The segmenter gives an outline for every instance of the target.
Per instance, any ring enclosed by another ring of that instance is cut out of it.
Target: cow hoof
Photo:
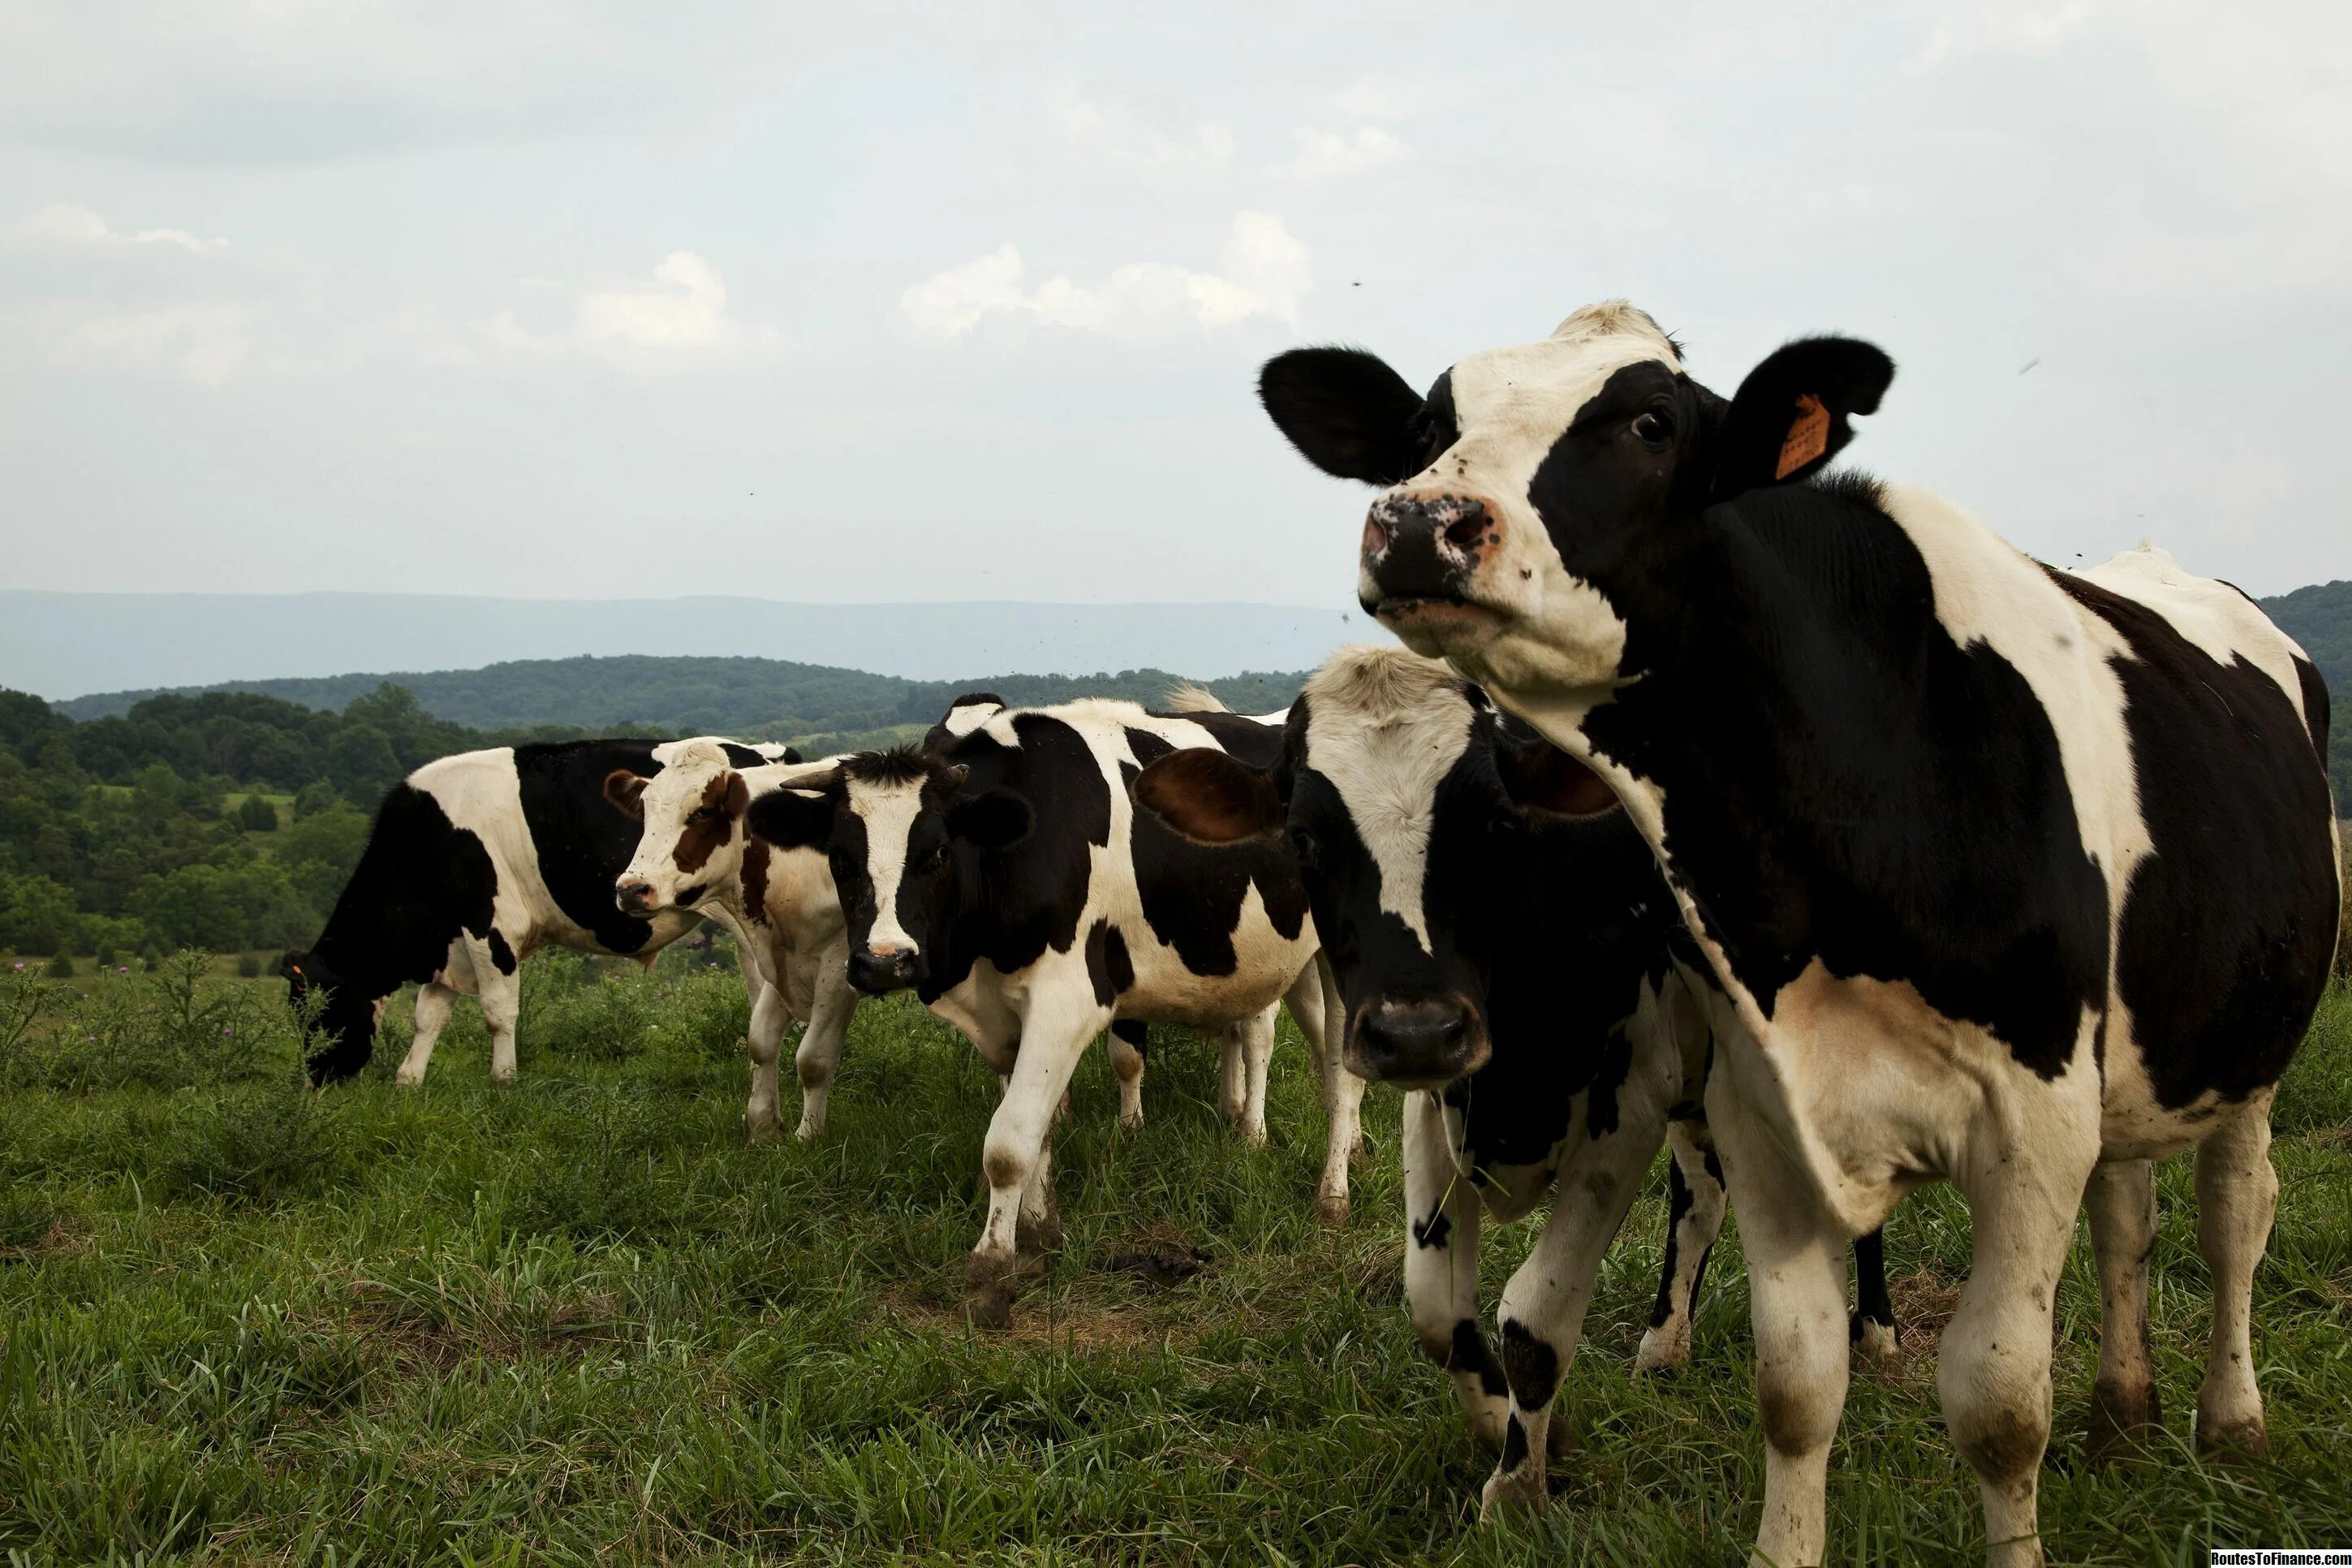
[[[795,1126],[794,1134],[795,1141],[805,1142],[812,1142],[821,1136],[824,1131],[824,1124],[821,1121],[813,1122],[804,1119]]]
[[[1542,1472],[1530,1465],[1507,1473],[1498,1472],[1486,1481],[1481,1494],[1480,1522],[1486,1525],[1511,1516],[1524,1516],[1540,1512],[1549,1503],[1548,1492]]]
[[[2209,1423],[2200,1414],[2196,1433],[2198,1446],[2209,1458],[2224,1463],[2238,1460],[2266,1460],[2271,1454],[2264,1420],[2260,1415],[2233,1421]]]
[[[404,1088],[420,1088],[424,1081],[424,1072],[413,1070],[404,1066],[395,1071],[394,1079],[397,1085]]]
[[[1017,1294],[1024,1266],[1019,1257],[1001,1258],[974,1255],[968,1265],[968,1311],[973,1325],[985,1330],[1003,1330],[1010,1327],[1012,1306]]]
[[[1893,1324],[1857,1316],[1852,1321],[1850,1329],[1851,1360],[1859,1364],[1882,1364],[1892,1359],[1897,1345],[1896,1331]]]
[[[1242,1130],[1242,1137],[1246,1145],[1253,1149],[1265,1149],[1268,1141],[1267,1130],[1263,1123],[1244,1126]]]
[[[1144,1124],[1144,1116],[1140,1110],[1129,1110],[1122,1109],[1118,1117],[1118,1124],[1122,1130],[1129,1131],[1140,1131]]]
[[[972,1291],[968,1301],[969,1318],[973,1326],[983,1331],[1001,1331],[1009,1330],[1012,1324],[1013,1291],[1008,1288]]]
[[[1637,1379],[1648,1376],[1671,1374],[1687,1363],[1691,1351],[1686,1324],[1680,1332],[1656,1328],[1646,1331],[1638,1348],[1632,1373]]]
[[[2160,1428],[2160,1405],[2153,1379],[2136,1389],[2104,1381],[2095,1384],[2089,1411],[2086,1456],[2092,1466],[2122,1464],[2147,1452]]]
[[[1345,1226],[1350,1218],[1350,1201],[1348,1194],[1318,1194],[1315,1205],[1316,1219],[1326,1226]]]

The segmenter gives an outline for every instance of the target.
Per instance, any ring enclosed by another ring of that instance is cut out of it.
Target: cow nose
[[[1475,1067],[1483,1033],[1469,1005],[1459,995],[1381,996],[1359,1015],[1355,1031],[1358,1063],[1362,1075],[1377,1079],[1428,1083],[1450,1080]]]
[[[1483,500],[1471,496],[1440,493],[1384,496],[1374,503],[1368,514],[1360,544],[1363,563],[1386,598],[1461,598],[1483,555],[1497,535],[1497,518]]]
[[[914,984],[919,954],[911,949],[897,948],[887,950],[863,948],[852,952],[847,963],[848,978],[855,988],[870,994],[880,994]]]
[[[623,880],[615,886],[615,902],[621,912],[632,914],[644,914],[651,911],[655,902],[655,891],[649,883],[635,880]]]

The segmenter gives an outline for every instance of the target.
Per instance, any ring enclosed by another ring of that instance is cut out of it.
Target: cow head
[[[1307,886],[1317,932],[1340,987],[1347,1016],[1343,1061],[1358,1076],[1412,1088],[1434,1088],[1484,1067],[1492,1050],[1486,1007],[1492,972],[1491,921],[1508,918],[1487,895],[1497,858],[1513,854],[1508,839],[1531,821],[1605,814],[1617,804],[1605,784],[1557,750],[1511,733],[1482,693],[1439,665],[1396,648],[1345,649],[1314,675],[1290,715],[1282,760],[1266,771],[1210,749],[1170,752],[1145,768],[1132,785],[1136,804],[1194,841],[1223,844],[1276,833]]]
[[[745,837],[739,826],[750,798],[750,786],[718,743],[698,740],[678,747],[662,770],[648,779],[623,768],[606,776],[604,796],[616,809],[643,822],[643,828],[635,855],[614,883],[615,904],[624,913],[647,919],[670,909],[692,909],[715,888],[726,888],[740,872]]]
[[[824,776],[753,797],[745,817],[752,833],[779,848],[815,847],[826,853],[842,903],[850,947],[847,976],[859,990],[877,994],[922,984],[935,942],[968,884],[976,886],[980,873],[971,858],[1010,847],[1026,836],[1034,819],[1027,800],[1004,789],[967,790],[968,771],[925,748],[904,747],[846,755]]]
[[[313,1087],[356,1076],[371,1058],[381,1006],[379,999],[367,995],[363,987],[351,983],[310,952],[289,952],[282,955],[278,973],[289,983],[289,1002],[299,1019],[308,1018],[315,1046],[305,1065]]]
[[[1309,348],[1279,355],[1264,368],[1259,390],[1268,414],[1302,454],[1324,471],[1381,487],[1360,534],[1359,592],[1363,606],[1412,647],[1503,686],[1602,689],[1624,678],[1625,621],[1611,594],[1629,573],[1672,571],[1688,557],[1704,509],[1760,487],[1800,481],[1820,471],[1851,438],[1850,416],[1875,411],[1894,368],[1880,350],[1852,339],[1821,338],[1792,342],[1759,363],[1728,404],[1688,377],[1678,347],[1643,312],[1620,300],[1579,309],[1546,341],[1459,360],[1422,396],[1376,357],[1355,349]]]

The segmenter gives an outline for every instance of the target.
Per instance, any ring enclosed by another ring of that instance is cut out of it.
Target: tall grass
[[[1111,1074],[1090,1055],[1055,1149],[1067,1240],[1005,1335],[973,1334],[961,1318],[961,1262],[982,1213],[975,1173],[996,1083],[964,1045],[904,1000],[860,1008],[824,1140],[751,1148],[742,1138],[741,990],[734,974],[667,963],[649,976],[533,961],[520,1081],[490,1086],[479,1022],[462,1005],[421,1091],[388,1081],[405,1024],[358,1082],[319,1097],[298,1085],[299,1034],[274,985],[128,977],[107,1032],[52,992],[21,1028],[22,991],[0,996],[0,1547],[30,1562],[378,1563],[1721,1563],[1744,1557],[1761,1489],[1743,1278],[1735,1244],[1720,1249],[1688,1370],[1665,1383],[1630,1382],[1664,1222],[1660,1173],[1610,1257],[1565,1397],[1582,1438],[1542,1519],[1482,1531],[1474,1501],[1490,1460],[1472,1447],[1400,1307],[1396,1098],[1375,1092],[1355,1224],[1326,1230],[1308,1218],[1322,1142],[1314,1081],[1286,1024],[1271,1095],[1272,1146],[1249,1152],[1221,1126],[1212,1054],[1175,1037],[1154,1047],[1143,1131],[1118,1130]],[[2042,1483],[2046,1537],[2054,1560],[2110,1564],[2193,1562],[2208,1544],[2323,1545],[2345,1540],[2342,1476],[2352,1429],[2352,996],[2336,990],[2276,1101],[2281,1215],[2257,1289],[2257,1340],[2277,1458],[2268,1464],[2207,1466],[2185,1440],[2210,1314],[2184,1162],[2162,1169],[2153,1343],[2168,1413],[2166,1443],[2137,1468],[2089,1469],[2081,1434],[2095,1344],[2096,1288],[2081,1247],[2059,1298],[2059,1432]],[[1926,1191],[1894,1218],[1888,1247],[1909,1348],[1892,1367],[1856,1374],[1832,1480],[1832,1558],[1845,1563],[1978,1562],[1977,1492],[1937,1419],[1931,1336],[1968,1266],[1968,1217],[1948,1192]],[[1489,1302],[1527,1245],[1527,1227],[1489,1238],[1483,1275]]]

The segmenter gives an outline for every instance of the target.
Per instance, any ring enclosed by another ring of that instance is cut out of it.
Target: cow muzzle
[[[615,883],[614,899],[617,909],[625,914],[641,918],[649,918],[656,911],[657,894],[650,883],[635,879],[625,879]]]
[[[918,977],[919,954],[915,950],[901,948],[884,950],[862,948],[853,952],[847,960],[847,978],[856,989],[868,994],[878,995],[914,985]]]
[[[1366,584],[1379,595],[1379,604],[1367,602],[1368,610],[1411,604],[1459,605],[1468,601],[1482,563],[1498,549],[1502,527],[1496,509],[1479,497],[1454,493],[1387,494],[1375,501],[1368,512],[1360,544],[1360,561]]]
[[[1392,1083],[1406,1089],[1435,1089],[1476,1070],[1492,1056],[1487,1033],[1475,1009],[1458,993],[1407,995],[1382,994],[1358,1011],[1350,1021],[1344,1054],[1346,1067],[1358,1076],[1371,1081]]]

